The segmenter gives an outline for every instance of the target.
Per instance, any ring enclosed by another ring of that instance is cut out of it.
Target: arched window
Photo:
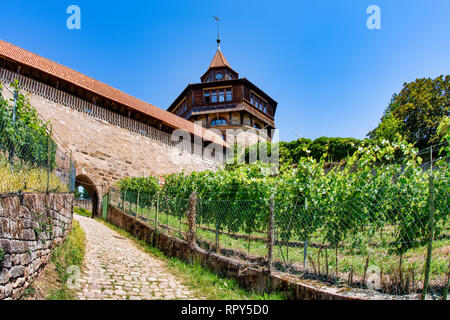
[[[226,120],[222,118],[220,118],[212,120],[211,125],[211,126],[226,125]]]

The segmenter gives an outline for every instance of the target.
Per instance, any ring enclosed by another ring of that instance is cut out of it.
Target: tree
[[[450,99],[450,75],[444,76],[442,75],[434,79],[428,78],[417,79],[413,82],[405,83],[402,90],[399,94],[394,94],[389,105],[386,109],[379,125],[367,135],[371,138],[378,140],[396,140],[397,133],[403,136],[409,143],[413,143],[420,149],[424,148],[438,142],[442,138],[437,132],[437,128],[444,117],[449,115]]]
[[[74,193],[74,198],[81,198],[81,193],[78,188],[75,188]]]
[[[85,188],[83,188],[81,192],[81,198],[83,199],[90,200],[91,198],[89,194]]]
[[[308,145],[308,148],[311,152],[311,156],[316,160],[320,159],[324,155],[326,155],[325,160],[328,161],[340,161],[353,154],[358,148],[362,141],[352,138],[338,138],[320,137]]]
[[[384,139],[393,142],[399,142],[402,138],[400,132],[404,131],[403,130],[403,122],[391,114],[386,114],[382,119],[378,127],[369,133],[370,137],[378,142]]]

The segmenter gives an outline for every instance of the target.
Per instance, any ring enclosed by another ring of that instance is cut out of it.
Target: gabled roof
[[[136,98],[99,81],[89,77],[74,70],[50,60],[30,52],[5,41],[0,39],[0,56],[56,77],[105,98],[126,106],[165,123],[171,127],[177,129],[181,129],[195,135],[200,135],[205,139],[209,141],[213,141],[217,144],[228,147],[228,145],[220,136],[213,132],[164,110]]]

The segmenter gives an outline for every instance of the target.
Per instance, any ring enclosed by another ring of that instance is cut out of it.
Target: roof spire
[[[217,21],[217,49],[220,50],[220,45],[221,39],[220,41],[219,25],[219,18],[215,16],[212,17]]]

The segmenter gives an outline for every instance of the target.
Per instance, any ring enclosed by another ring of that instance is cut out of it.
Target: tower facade
[[[217,50],[206,72],[200,78],[201,82],[188,85],[166,110],[193,122],[199,123],[204,127],[210,129],[217,129],[222,136],[230,145],[236,143],[242,146],[247,146],[260,141],[270,141],[275,128],[274,117],[278,103],[246,78],[240,78],[238,73],[230,65],[218,45]]]

